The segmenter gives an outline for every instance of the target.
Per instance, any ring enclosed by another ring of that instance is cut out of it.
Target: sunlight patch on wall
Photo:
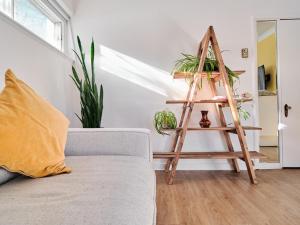
[[[175,97],[182,98],[186,92],[188,88],[187,84],[185,82],[175,81],[168,71],[167,72],[149,65],[134,58],[126,55],[102,45],[100,45],[100,60],[99,64],[101,69],[109,73],[131,82],[142,87],[152,91],[163,96]]]
[[[278,130],[283,130],[287,128],[287,125],[283,123],[279,123],[278,126]]]

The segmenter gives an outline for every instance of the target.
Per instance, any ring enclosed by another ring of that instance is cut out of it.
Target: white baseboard
[[[225,160],[204,160],[190,159],[188,160],[180,160],[177,167],[178,170],[232,170],[232,169],[229,163]],[[165,161],[161,160],[154,160],[153,163],[153,168],[156,170],[164,170],[165,165]],[[246,169],[246,168],[243,164],[245,163],[241,163],[241,169]]]
[[[255,167],[258,169],[282,169],[282,167],[281,163],[260,163]]]
[[[229,162],[225,160],[213,160],[189,159],[187,160],[180,160],[178,164],[177,170],[232,170],[232,168]],[[255,160],[255,168],[258,169],[280,169],[282,168],[280,164],[281,163],[261,163],[260,164],[258,160]],[[165,165],[165,161],[163,160],[154,160],[152,164],[154,169],[157,170],[164,170]],[[239,164],[241,170],[246,170],[246,166],[244,162],[240,160],[238,160]]]

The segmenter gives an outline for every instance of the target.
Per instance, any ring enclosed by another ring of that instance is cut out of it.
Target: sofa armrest
[[[142,157],[150,161],[152,160],[152,154],[150,140],[150,131],[146,129],[112,128],[87,129],[85,128],[69,128],[68,135],[65,152],[66,156],[101,155],[122,155],[137,156]]]

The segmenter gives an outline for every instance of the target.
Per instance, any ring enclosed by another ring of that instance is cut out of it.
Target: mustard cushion
[[[12,71],[8,70],[5,75],[5,88],[0,94],[0,166],[12,172],[20,173],[34,178],[71,172],[70,168],[66,167],[64,161],[64,150],[67,136],[67,132],[69,121],[64,115],[45,100],[36,94],[34,90],[32,89],[22,81],[16,78]]]

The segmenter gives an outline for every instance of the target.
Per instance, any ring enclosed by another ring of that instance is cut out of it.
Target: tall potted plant
[[[91,71],[89,72],[87,68],[85,58],[85,54],[82,48],[81,41],[78,35],[77,38],[77,42],[79,50],[79,54],[74,50],[73,50],[81,66],[83,77],[81,80],[76,69],[74,65],[72,67],[72,73],[71,77],[75,84],[80,94],[81,116],[75,113],[78,118],[81,122],[83,128],[100,128],[101,124],[103,108],[103,88],[102,83],[99,89],[95,80],[94,57],[94,41],[92,41],[90,49],[90,53]]]

